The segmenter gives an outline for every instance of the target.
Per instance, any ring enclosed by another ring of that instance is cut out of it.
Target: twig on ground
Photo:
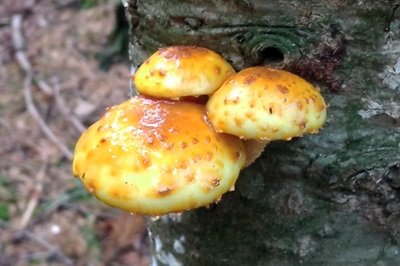
[[[30,74],[27,74],[25,79],[24,82],[24,92],[25,102],[28,110],[33,117],[36,121],[43,132],[60,150],[67,159],[71,161],[73,157],[73,154],[65,144],[60,141],[60,140],[52,131],[47,125],[46,123],[40,115],[33,102],[31,92],[31,86],[32,78]]]
[[[24,42],[23,37],[21,31],[23,15],[21,14],[15,14],[17,15],[13,15],[11,19],[11,24],[12,34],[13,46],[16,51],[22,51],[24,48]],[[22,67],[26,70],[31,67],[29,66],[31,65],[27,66],[26,64],[22,64]]]
[[[57,3],[59,7],[62,7],[77,3],[80,1],[76,0],[56,0],[56,4]]]
[[[54,257],[60,261],[65,265],[74,265],[72,259],[67,256],[54,245],[41,238],[37,237],[37,236],[26,229],[23,230],[13,231],[14,232],[8,231],[10,235],[2,238],[4,242],[0,244],[4,244],[7,242],[12,242],[20,240],[23,238],[27,238],[32,241],[46,249],[46,251],[50,254],[51,254],[49,257],[53,256]],[[5,229],[9,229],[11,225],[8,223],[0,220],[0,227],[4,227]],[[0,258],[1,260],[1,255]]]
[[[82,133],[86,128],[80,121],[77,117],[72,114],[67,106],[61,95],[60,90],[59,82],[55,79],[53,81],[53,91],[55,99],[56,104],[59,110],[66,120],[69,121],[78,132],[78,133]]]
[[[31,88],[34,75],[31,65],[24,51],[24,39],[22,35],[21,28],[23,16],[20,14],[15,14],[11,20],[12,34],[15,52],[15,57],[18,63],[21,68],[25,73],[24,86],[24,90],[23,90],[25,101],[26,106],[29,112],[36,121],[44,134],[58,147],[63,154],[68,160],[72,160],[73,155],[67,146],[63,143],[59,139],[48,126],[39,113],[33,101],[32,96]]]
[[[21,230],[25,229],[31,219],[32,216],[37,205],[43,189],[43,182],[47,169],[48,165],[48,161],[46,160],[45,159],[35,179],[35,185],[31,198],[28,203],[25,211],[22,216],[20,221],[17,225],[16,229]]]
[[[32,225],[36,224],[40,222],[46,217],[48,216],[53,212],[70,200],[70,196],[66,194],[62,194],[57,198],[52,201],[52,203],[47,206],[46,207],[43,212],[36,217],[35,218],[32,222]]]
[[[41,238],[38,237],[29,231],[25,230],[23,230],[21,235],[22,237],[26,237],[38,244],[47,250],[66,265],[73,265],[73,263],[72,259],[63,254],[58,248],[50,243]]]
[[[18,256],[19,261],[33,261],[37,260],[41,261],[51,259],[49,258],[54,257],[54,254],[50,251],[46,251],[42,252],[33,252],[35,253],[30,252],[22,253],[22,254]]]
[[[47,96],[49,97],[53,97],[54,95],[53,96],[53,91],[51,87],[44,81],[43,80],[39,80],[35,79],[36,84],[39,89]]]

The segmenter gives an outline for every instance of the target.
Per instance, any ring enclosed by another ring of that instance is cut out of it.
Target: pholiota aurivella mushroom
[[[179,98],[188,96],[195,97],[212,94],[226,79],[235,72],[228,62],[218,54],[208,49],[202,47],[188,46],[169,46],[171,47],[162,48],[150,56],[139,68],[134,76],[134,83],[138,92],[145,95],[161,98]]]
[[[152,215],[160,215],[172,212],[178,212],[208,205],[220,199],[221,195],[232,189],[245,162],[245,152],[243,144],[239,138],[225,134],[217,134],[208,123],[204,105],[188,102],[153,99],[137,96],[121,104],[112,107],[80,137],[76,145],[73,163],[73,174],[79,177],[89,192],[105,203],[133,213]]]
[[[246,165],[251,164],[262,152],[268,142],[276,140],[290,140],[295,137],[299,137],[307,133],[317,133],[326,120],[326,104],[318,89],[302,78],[287,71],[259,66],[248,68],[230,76],[210,98],[207,104],[207,114],[211,123],[216,131],[220,133],[227,133],[238,136],[246,141],[246,148],[248,156]]]
[[[190,46],[173,46],[160,49],[145,61],[134,76],[134,82],[139,94],[123,103],[109,108],[103,116],[83,133],[76,145],[73,162],[73,174],[80,178],[87,190],[104,203],[134,213],[157,216],[173,212],[179,212],[208,205],[219,200],[224,193],[232,190],[241,170],[257,158],[269,141],[281,139],[287,140],[304,134],[317,132],[326,119],[326,105],[318,90],[305,80],[288,72],[264,67],[249,68],[235,74],[233,68],[219,55],[205,48]],[[205,96],[210,98],[206,104],[200,104],[200,100],[188,101],[188,97]]]

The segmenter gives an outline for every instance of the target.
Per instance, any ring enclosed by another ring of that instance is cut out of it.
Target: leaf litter
[[[63,144],[67,150],[72,152],[81,130],[89,125],[101,115],[106,107],[124,101],[129,96],[129,66],[124,62],[114,62],[106,72],[100,69],[97,56],[106,46],[115,22],[115,10],[118,0],[94,1],[90,8],[82,8],[81,1],[67,0],[26,0],[8,0],[0,2],[0,211],[0,265],[149,265],[147,235],[143,217],[130,215],[103,205],[91,197],[71,175],[70,160],[60,148]],[[57,139],[51,140],[45,130],[52,132]],[[38,118],[43,121],[43,125],[38,124]],[[30,102],[34,111],[26,104]]]

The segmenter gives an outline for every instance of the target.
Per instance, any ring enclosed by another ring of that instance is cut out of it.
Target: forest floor
[[[149,265],[147,236],[143,217],[127,214],[102,204],[88,194],[77,179],[73,178],[71,171],[71,158],[75,143],[81,132],[101,115],[105,108],[123,101],[129,96],[130,75],[127,60],[115,60],[106,71],[99,68],[99,55],[109,48],[109,40],[115,26],[116,17],[115,10],[118,0],[99,1],[93,0],[6,0],[0,2],[0,266],[43,265]]]

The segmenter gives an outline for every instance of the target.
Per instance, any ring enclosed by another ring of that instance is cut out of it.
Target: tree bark
[[[286,142],[274,142],[267,147],[261,158],[241,173],[234,192],[226,193],[219,204],[186,212],[180,215],[170,214],[148,223],[153,253],[153,265],[400,265],[400,2],[391,0],[334,0],[328,1],[268,0],[171,0],[167,1],[153,0],[140,1],[128,0],[127,10],[131,24],[130,54],[132,65],[138,66],[159,47],[180,44],[204,46],[221,53],[237,70],[254,65],[270,65],[295,72],[319,86],[329,105],[326,127],[317,134]]]

